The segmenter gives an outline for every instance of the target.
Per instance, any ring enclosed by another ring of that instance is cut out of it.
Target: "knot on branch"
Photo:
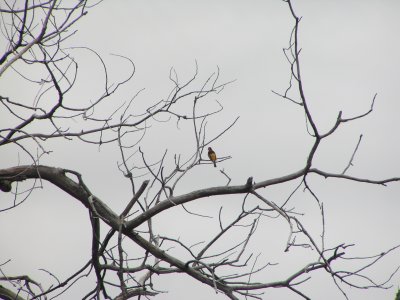
[[[245,186],[248,191],[250,191],[252,189],[253,183],[253,177],[249,177],[246,182]]]
[[[0,190],[4,192],[10,192],[12,188],[11,184],[12,182],[8,180],[0,180]]]

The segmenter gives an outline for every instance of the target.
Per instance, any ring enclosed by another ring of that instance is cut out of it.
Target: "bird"
[[[209,159],[213,162],[214,166],[215,168],[216,166],[216,162],[217,158],[216,154],[211,147],[208,147],[208,155]]]

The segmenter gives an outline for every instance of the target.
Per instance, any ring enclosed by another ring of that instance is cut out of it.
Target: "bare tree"
[[[322,131],[316,122],[303,87],[299,38],[300,17],[295,12],[290,0],[285,1],[294,22],[288,46],[282,50],[290,66],[290,81],[285,92],[272,91],[284,101],[288,101],[304,112],[307,131],[313,142],[302,168],[284,176],[255,182],[249,173],[247,181],[240,185],[231,185],[231,174],[221,169],[221,174],[226,180],[226,185],[198,188],[182,194],[179,189],[183,180],[197,169],[212,164],[207,157],[207,148],[235,126],[237,118],[214,134],[210,135],[207,125],[224,107],[212,97],[219,97],[229,82],[221,82],[219,69],[202,81],[196,64],[192,77],[182,81],[173,68],[170,73],[171,92],[163,99],[155,101],[143,108],[134,106],[141,93],[136,93],[127,101],[119,103],[105,116],[103,108],[135,74],[135,65],[129,57],[116,56],[128,63],[131,72],[122,79],[114,83],[103,59],[94,49],[66,47],[66,42],[75,32],[75,25],[90,8],[88,1],[4,1],[0,9],[2,36],[7,45],[0,59],[0,73],[2,85],[8,80],[8,74],[19,75],[27,85],[36,87],[37,93],[33,99],[17,99],[0,94],[1,113],[10,125],[0,129],[0,146],[12,148],[25,154],[32,163],[0,169],[0,190],[10,195],[10,202],[1,198],[1,213],[5,214],[25,202],[46,180],[82,204],[89,214],[92,233],[91,257],[86,264],[67,278],[61,280],[49,270],[45,270],[54,282],[49,285],[38,282],[27,275],[6,274],[3,270],[9,261],[2,256],[0,295],[2,299],[46,299],[61,295],[83,277],[94,274],[92,289],[81,294],[83,299],[113,299],[148,298],[159,294],[154,277],[174,273],[183,274],[198,281],[231,299],[248,298],[259,299],[272,288],[286,289],[305,299],[310,299],[300,288],[320,270],[328,274],[345,299],[349,299],[345,291],[348,287],[363,289],[388,287],[390,279],[398,269],[398,265],[382,280],[370,277],[368,270],[389,253],[399,250],[400,244],[368,257],[349,257],[346,252],[353,244],[338,243],[332,247],[325,246],[325,216],[323,202],[308,179],[312,176],[383,186],[400,181],[399,177],[375,180],[347,175],[362,141],[362,134],[341,173],[331,173],[314,166],[315,155],[328,137],[337,134],[342,125],[372,114],[377,95],[373,95],[369,110],[355,116],[345,117],[341,111],[329,131]],[[124,210],[120,212],[114,211],[106,205],[106,201],[97,197],[78,170],[72,170],[64,166],[53,167],[41,164],[42,157],[50,154],[46,144],[53,140],[60,143],[72,140],[101,147],[105,144],[113,145],[119,150],[118,166],[124,179],[130,183],[131,194]],[[182,207],[190,218],[213,218],[188,209],[185,204],[208,197],[223,197],[234,194],[241,204],[241,208],[233,218],[225,217],[223,205],[219,210],[216,230],[207,235],[207,240],[193,243],[171,236],[162,236],[154,227],[155,217],[163,214],[176,207]],[[294,253],[300,248],[309,250],[309,261],[299,269],[294,269],[289,276],[277,281],[263,280],[262,274],[274,266],[273,262],[259,263],[259,253],[249,245],[263,234],[257,227],[264,219],[274,223],[284,221],[287,227],[286,243],[282,247],[283,251]],[[169,155],[166,148],[158,161],[148,157],[140,144],[152,126],[165,126],[166,122],[190,127],[194,143],[189,155]],[[97,58],[104,71],[105,84],[100,96],[77,102],[70,95],[75,88],[79,61],[74,58],[73,51],[87,51]],[[321,228],[311,228],[307,225],[307,215],[303,215],[292,200],[294,195],[303,191],[313,198],[321,219]],[[268,188],[294,182],[294,187],[282,203],[277,203],[265,195]],[[230,156],[219,156],[216,163],[230,159]],[[359,264],[357,269],[352,268],[356,260]],[[204,105],[212,102],[217,105]]]

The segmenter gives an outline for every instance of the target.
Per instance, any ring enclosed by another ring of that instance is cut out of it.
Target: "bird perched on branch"
[[[214,166],[215,168],[216,166],[216,161],[217,159],[216,154],[211,147],[208,147],[208,155],[209,159],[213,162]]]

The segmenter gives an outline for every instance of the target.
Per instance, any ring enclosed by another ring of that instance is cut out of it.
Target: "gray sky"
[[[167,96],[172,86],[168,78],[170,68],[174,67],[182,81],[192,75],[197,60],[200,78],[205,78],[219,67],[222,81],[236,80],[215,98],[224,106],[223,112],[209,122],[208,132],[211,137],[240,115],[238,123],[212,146],[219,155],[233,158],[219,164],[232,178],[232,184],[241,184],[252,175],[255,182],[291,173],[303,167],[312,142],[306,131],[303,111],[297,106],[274,95],[271,90],[282,92],[288,87],[289,67],[281,49],[287,45],[293,23],[287,5],[281,1],[167,1],[120,1],[103,1],[79,23],[79,32],[69,41],[70,45],[91,47],[100,53],[108,64],[111,77],[116,80],[129,72],[126,62],[108,54],[113,53],[130,57],[136,63],[136,76],[115,98],[126,101],[144,87],[138,99],[138,108],[147,105]],[[343,126],[336,134],[325,141],[315,158],[315,166],[330,172],[341,172],[346,166],[361,133],[364,137],[349,174],[377,179],[399,176],[400,165],[398,136],[400,103],[398,97],[399,92],[400,38],[400,1],[295,1],[295,10],[302,19],[300,28],[301,64],[306,96],[317,124],[324,132],[333,125],[341,109],[345,118],[367,112],[374,94],[378,93],[373,114]],[[1,259],[12,259],[5,269],[9,275],[27,273],[37,280],[48,280],[48,276],[37,269],[44,268],[63,278],[84,264],[90,256],[90,227],[87,211],[78,203],[45,182],[44,189],[38,191],[23,205],[2,215],[0,219]],[[370,256],[399,244],[399,185],[391,184],[387,187],[310,177],[310,181],[325,205],[327,242],[331,247],[341,243],[356,243],[348,256]],[[91,190],[117,212],[123,209],[130,197],[128,184],[115,165],[119,158],[117,147],[85,145],[66,141],[62,146],[54,140],[47,147],[55,152],[42,160],[42,164],[63,167],[80,171]],[[286,223],[272,220],[260,223],[256,238],[251,244],[256,253],[262,252],[260,263],[272,262],[281,264],[270,269],[259,280],[281,280],[302,266],[310,253],[305,250],[283,253],[288,231]],[[218,221],[188,216],[178,207],[155,219],[156,232],[191,242],[205,240],[208,233],[217,230]],[[157,160],[167,147],[171,163],[176,152],[188,156],[194,141],[188,125],[183,124],[180,132],[172,126],[155,125],[143,141],[142,147],[150,159]],[[226,297],[184,276],[170,276],[156,278],[156,288],[169,291],[155,299],[186,299],[189,292],[192,299],[222,299]],[[86,52],[76,50],[76,59],[82,59],[77,87],[71,94],[71,101],[86,101],[101,92],[101,69],[89,68],[97,61]],[[242,197],[207,198],[187,205],[188,209],[217,218],[219,206],[224,206],[227,222],[240,207]],[[189,176],[177,190],[182,193],[195,189],[225,184],[226,180],[216,169],[203,167]],[[301,289],[313,299],[340,299],[340,294],[328,276],[320,272]],[[317,237],[322,226],[317,207],[308,194],[299,192],[294,200],[297,210],[306,214],[303,220]],[[387,290],[345,290],[352,299],[393,299],[400,277],[397,273],[391,281],[395,288]],[[370,272],[379,281],[392,272],[400,260],[398,250]],[[261,192],[276,203],[282,203],[295,186],[296,182]],[[3,89],[11,96],[32,98],[32,90],[20,88],[18,79],[8,74],[8,85]],[[299,299],[295,294],[283,290],[265,290],[265,299]],[[0,151],[1,165],[16,165],[18,158],[12,147]],[[60,299],[74,299],[81,296],[79,288],[68,292]],[[80,282],[82,288],[90,284],[89,280]],[[212,98],[207,105],[218,107]],[[21,163],[29,161],[21,154]]]

